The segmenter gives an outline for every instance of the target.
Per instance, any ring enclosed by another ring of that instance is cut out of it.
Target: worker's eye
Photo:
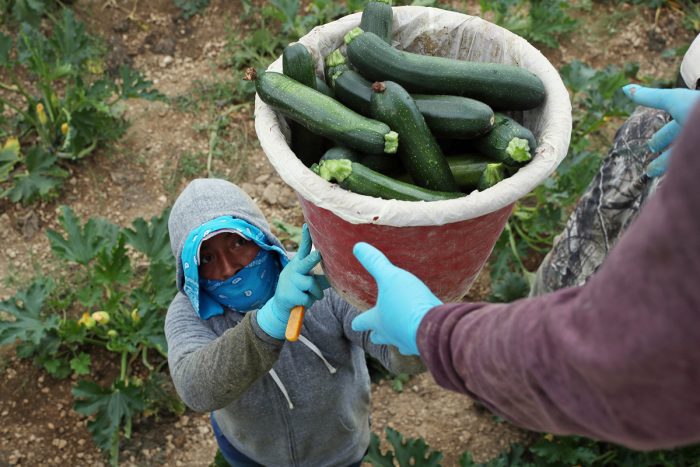
[[[232,243],[234,248],[237,248],[246,245],[250,243],[250,241],[242,237],[236,235]]]
[[[201,264],[206,264],[212,261],[214,258],[212,254],[202,254],[200,260]]]

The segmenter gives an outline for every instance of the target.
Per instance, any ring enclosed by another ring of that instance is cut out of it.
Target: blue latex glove
[[[658,131],[647,143],[649,148],[653,152],[662,152],[662,154],[652,161],[646,168],[646,175],[653,178],[662,175],[667,169],[672,149],[667,149],[675,138],[680,132],[691,110],[700,97],[700,91],[680,88],[668,89],[647,88],[636,84],[629,84],[622,88],[624,93],[636,104],[663,110],[669,113],[673,119]]]
[[[377,344],[388,344],[396,346],[403,355],[419,355],[416,340],[420,322],[430,309],[442,303],[421,280],[409,272],[395,266],[377,249],[366,243],[357,243],[353,250],[354,255],[377,282],[378,290],[378,298],[375,306],[352,320],[352,328],[356,331],[371,331],[370,340]]]
[[[257,312],[257,322],[264,332],[277,339],[284,339],[287,323],[292,308],[301,305],[308,309],[317,300],[323,298],[323,276],[315,276],[309,273],[321,260],[320,253],[316,251],[311,252],[312,243],[307,225],[302,226],[302,239],[297,253],[281,272],[278,281],[274,296]]]

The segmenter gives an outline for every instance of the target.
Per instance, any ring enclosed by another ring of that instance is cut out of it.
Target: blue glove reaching
[[[664,152],[651,162],[646,169],[646,175],[653,178],[662,175],[667,169],[672,149],[667,149],[675,138],[680,132],[691,110],[700,97],[700,91],[680,88],[668,89],[647,88],[636,84],[629,84],[622,88],[624,93],[637,104],[663,110],[669,113],[673,119],[658,131],[647,143],[649,148],[653,152]]]
[[[310,274],[311,270],[320,262],[321,258],[318,251],[311,252],[312,241],[306,223],[302,229],[302,239],[297,253],[293,258],[284,268],[280,274],[274,296],[257,312],[257,321],[262,330],[273,338],[284,339],[287,323],[292,308],[298,305],[303,306],[308,309],[315,301],[323,298],[324,277]]]
[[[430,309],[442,303],[421,280],[409,272],[395,266],[377,249],[366,243],[357,243],[352,252],[363,266],[376,280],[378,288],[377,305],[353,319],[352,328],[356,331],[371,331],[370,338],[373,343],[395,345],[403,355],[419,355],[416,340],[420,322]]]

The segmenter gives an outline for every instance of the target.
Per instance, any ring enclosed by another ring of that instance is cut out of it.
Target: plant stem
[[[126,383],[128,383],[127,376],[127,369],[128,367],[127,362],[128,352],[125,350],[122,351],[121,361],[121,365],[120,380]]]

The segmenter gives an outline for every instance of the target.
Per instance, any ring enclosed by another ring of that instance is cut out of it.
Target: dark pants
[[[212,426],[219,449],[226,460],[232,467],[263,467],[262,465],[254,461],[236,449],[226,438],[221,431],[212,414],[210,417]],[[347,467],[360,467],[362,462],[360,459],[360,461],[352,464]]]

